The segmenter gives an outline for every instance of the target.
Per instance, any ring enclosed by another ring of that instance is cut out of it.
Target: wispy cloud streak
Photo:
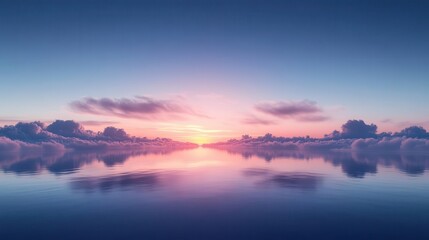
[[[270,125],[277,124],[274,121],[265,119],[255,116],[252,115],[245,118],[241,121],[243,124],[256,125]]]
[[[255,109],[263,113],[280,118],[290,119],[294,119],[300,121],[323,121],[329,118],[323,114],[323,110],[317,106],[316,102],[305,100],[301,101],[291,101],[285,102],[281,101],[275,102],[268,102],[260,103],[255,105]]]
[[[205,117],[204,115],[195,111],[189,106],[179,99],[159,100],[143,96],[138,96],[132,99],[125,98],[116,99],[106,98],[97,99],[89,97],[82,100],[71,102],[70,107],[75,111],[81,113],[87,113],[96,115],[113,116],[124,118],[151,119],[159,119],[168,118],[181,119],[186,117],[184,116],[192,116]]]

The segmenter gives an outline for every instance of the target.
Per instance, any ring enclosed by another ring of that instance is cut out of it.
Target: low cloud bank
[[[209,144],[205,144],[204,147],[219,148],[247,148],[274,149],[307,151],[330,150],[337,150],[341,151],[345,150],[358,151],[408,151],[417,152],[429,151],[429,133],[423,128],[419,126],[413,126],[406,128],[399,132],[395,133],[384,133],[377,134],[377,126],[373,124],[367,124],[361,120],[350,120],[343,125],[341,131],[334,131],[322,138],[298,137],[277,137],[267,133],[266,135],[258,137],[252,137],[248,135],[243,135],[241,139],[231,139],[227,141]]]
[[[130,136],[122,129],[111,127],[107,127],[101,132],[94,132],[89,130],[85,130],[83,126],[77,122],[70,120],[58,120],[47,126],[40,122],[32,122],[26,123],[20,122],[15,125],[8,125],[0,128],[0,155],[14,154],[18,152],[27,152],[45,154],[63,152],[67,150],[98,150],[121,149],[153,147],[188,148],[196,147],[197,145],[192,143],[175,141],[165,138],[158,138],[152,139]]]
[[[170,148],[188,148],[197,147],[196,143],[180,142],[165,138],[158,138],[150,139],[143,137],[136,137],[128,135],[125,130],[107,126],[102,132],[95,132],[85,129],[80,123],[70,120],[57,120],[46,127],[42,122],[32,122],[26,123],[20,122],[15,125],[8,125],[0,128],[0,155],[10,154],[20,152],[29,152],[43,154],[57,154],[69,150],[106,150],[151,148],[155,147]],[[244,135],[239,139],[231,139],[227,141],[203,145],[207,147],[218,148],[250,148],[312,151],[326,150],[350,151],[400,151],[423,152],[429,151],[429,133],[423,128],[419,126],[412,126],[395,133],[377,133],[377,126],[373,124],[367,124],[361,120],[350,120],[341,126],[341,131],[334,131],[322,138],[298,137],[278,137],[268,133],[263,136],[255,137]]]

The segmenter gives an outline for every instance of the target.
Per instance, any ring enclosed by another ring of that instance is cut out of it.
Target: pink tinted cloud
[[[312,101],[304,100],[302,101],[292,101],[284,102],[284,101],[260,103],[255,105],[255,109],[263,113],[274,116],[280,118],[290,119],[294,119],[300,121],[313,121],[311,122],[320,121],[324,121],[330,119],[323,114],[323,110],[317,106],[316,102]]]
[[[318,122],[327,120],[331,119],[327,116],[323,115],[303,115],[305,116],[301,116],[297,118],[297,120],[307,122]]]
[[[266,119],[251,115],[252,116],[245,117],[247,118],[242,119],[241,123],[245,124],[254,125],[270,125],[277,124],[274,121]]]
[[[174,99],[160,100],[142,96],[138,96],[132,99],[128,98],[113,99],[109,98],[94,99],[96,98],[86,98],[82,100],[72,102],[70,105],[73,110],[82,113],[87,113],[97,115],[122,117],[123,118],[150,119],[158,119],[167,118],[182,119],[188,116],[207,117],[202,114],[198,113],[180,99]]]
[[[79,123],[85,126],[99,126],[112,125],[117,124],[120,122],[110,121],[98,121],[92,120],[88,120],[86,121],[79,121]]]

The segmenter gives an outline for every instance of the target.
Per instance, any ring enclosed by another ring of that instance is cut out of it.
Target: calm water
[[[261,239],[429,239],[429,155],[374,154],[358,154],[322,152],[304,153],[273,151],[227,151],[198,148],[197,149],[176,151],[168,150],[121,152],[94,152],[70,153],[60,156],[33,157],[29,156],[3,156],[0,161],[0,239]]]

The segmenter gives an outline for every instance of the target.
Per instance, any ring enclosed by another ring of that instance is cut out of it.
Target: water
[[[63,156],[28,157],[4,156],[0,159],[0,229],[1,239],[260,239],[429,239],[427,227],[429,223],[429,156],[404,154],[358,154],[323,152],[302,153],[282,151],[225,151],[212,149],[199,148],[188,150],[152,150],[140,151],[68,153]]]

